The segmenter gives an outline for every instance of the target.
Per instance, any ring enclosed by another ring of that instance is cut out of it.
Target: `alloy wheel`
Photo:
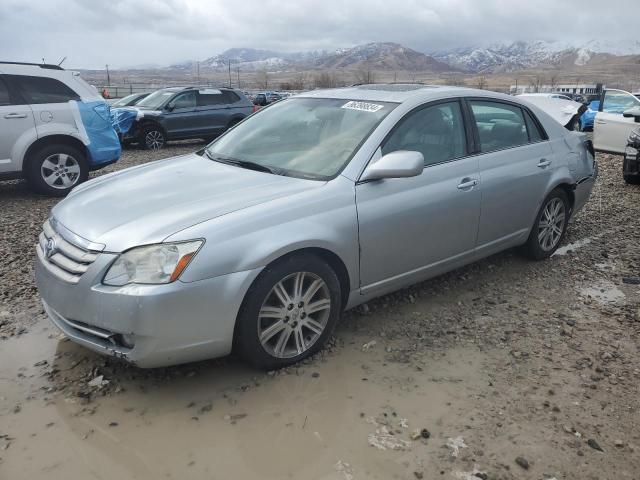
[[[161,149],[164,144],[164,137],[161,131],[153,130],[148,132],[145,136],[145,140],[146,146],[150,149]]]
[[[331,299],[329,289],[325,281],[320,276],[310,272],[296,272],[285,277],[275,284],[266,297],[258,314],[258,338],[265,351],[276,358],[291,358],[302,354],[311,348],[317,341],[325,330],[331,311]]]
[[[80,166],[77,160],[72,155],[60,153],[47,156],[42,164],[40,169],[42,178],[46,184],[53,188],[62,190],[67,189],[75,185],[79,180],[81,172]]]
[[[557,246],[563,234],[566,214],[564,202],[560,198],[554,197],[546,204],[538,224],[538,239],[540,247],[545,251],[551,251]]]

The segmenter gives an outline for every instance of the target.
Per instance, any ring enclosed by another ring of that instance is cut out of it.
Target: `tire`
[[[571,211],[568,197],[566,192],[560,188],[556,188],[545,199],[537,215],[529,237],[524,247],[525,254],[530,258],[536,260],[542,260],[551,256],[558,248],[565,236]],[[541,222],[546,222],[549,217],[550,214],[552,222],[555,226],[555,229],[550,230],[541,225]],[[548,233],[543,236],[543,228]]]
[[[88,176],[88,167],[85,154],[76,148],[61,144],[52,144],[44,147],[35,152],[28,161],[27,172],[27,179],[32,189],[38,193],[50,196],[62,197],[67,195],[74,187],[87,180]]]
[[[164,147],[166,143],[166,136],[164,131],[160,127],[156,125],[150,124],[142,127],[140,132],[139,143],[142,148],[147,150],[151,150],[160,149]]]
[[[338,277],[328,264],[316,256],[309,254],[300,254],[286,257],[265,268],[254,282],[245,297],[237,319],[235,339],[236,350],[245,360],[259,368],[269,370],[278,369],[297,362],[314,354],[322,348],[332,333],[341,312],[341,293]],[[295,290],[300,278],[302,289]],[[313,312],[309,312],[310,307],[318,309]]]
[[[228,123],[226,128],[225,131],[228,130],[236,125],[241,121],[244,119],[237,118],[235,119],[233,119]]]
[[[582,129],[580,121],[580,117],[579,115],[575,115],[568,124],[567,129],[571,131],[576,131],[581,133]]]
[[[632,185],[640,185],[640,175],[623,175],[623,180],[624,178],[625,183]]]

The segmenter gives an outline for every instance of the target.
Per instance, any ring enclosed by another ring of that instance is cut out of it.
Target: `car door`
[[[624,153],[629,134],[638,126],[632,118],[624,118],[623,112],[631,108],[640,106],[640,101],[634,96],[627,92],[619,90],[606,90],[598,112],[595,117],[593,140],[595,149],[605,151],[620,153]]]
[[[179,93],[171,99],[168,103],[164,113],[164,126],[167,132],[168,137],[172,139],[177,138],[191,138],[196,137],[200,134],[196,110],[196,90],[190,90],[188,91]]]
[[[469,99],[468,104],[474,124],[478,150],[479,172],[482,189],[481,208],[477,247],[480,252],[490,253],[517,244],[527,235],[543,199],[553,171],[555,167],[553,153],[550,143],[540,124],[532,113],[518,105],[503,101],[480,99]]]
[[[229,114],[229,110],[225,96],[223,91],[216,89],[203,89],[198,91],[196,113],[199,132],[204,136],[211,136],[219,134],[225,130],[228,120]]]
[[[460,101],[456,99],[425,105],[407,114],[389,134],[378,150],[372,161],[385,154],[398,150],[420,151],[424,156],[425,166],[421,175],[409,178],[398,178],[363,182],[356,185],[356,198],[359,224],[361,289],[363,293],[387,291],[435,274],[471,252],[475,246],[480,209],[480,192],[478,182],[478,158],[468,155],[468,143]]]
[[[0,173],[14,172],[20,170],[21,166],[17,164],[18,159],[14,157],[14,146],[26,135],[35,128],[35,124],[31,108],[24,102],[19,100],[15,92],[10,92],[8,85],[3,75],[0,73]],[[35,132],[32,132],[32,137],[35,137]],[[24,144],[24,149],[28,146]]]
[[[80,96],[60,80],[54,78],[23,75],[5,75],[10,87],[15,89],[23,100],[27,103],[33,113],[33,118],[35,122],[38,138],[51,134],[58,134],[62,130],[66,130],[71,126],[75,129],[76,123],[73,111],[69,105],[69,101],[80,101]]]

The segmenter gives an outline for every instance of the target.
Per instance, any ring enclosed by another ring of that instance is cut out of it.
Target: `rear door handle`
[[[27,116],[26,114],[14,113],[10,113],[4,116],[5,119],[15,119],[26,118]]]
[[[478,184],[478,180],[474,179],[464,178],[461,183],[456,187],[461,190],[470,189]]]
[[[541,159],[537,165],[540,168],[544,168],[548,167],[551,163],[551,161],[545,159]]]

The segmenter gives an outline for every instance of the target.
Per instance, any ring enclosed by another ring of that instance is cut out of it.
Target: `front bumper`
[[[626,179],[632,177],[636,178],[640,178],[640,150],[639,150],[633,146],[627,146],[625,152],[623,163],[623,174]]]
[[[144,368],[165,366],[223,356],[231,352],[236,317],[245,293],[261,269],[233,273],[195,282],[176,282],[163,285],[129,285],[122,287],[104,286],[100,280],[117,255],[103,252],[74,285],[57,277],[46,265],[40,254],[36,261],[36,282],[44,307],[52,322],[72,340],[98,353],[116,356]]]

